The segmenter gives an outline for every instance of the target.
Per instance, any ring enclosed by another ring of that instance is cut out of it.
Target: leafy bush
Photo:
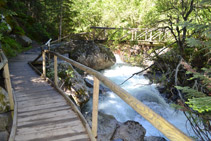
[[[34,39],[38,41],[47,41],[50,37],[49,33],[46,31],[40,23],[33,23],[31,26],[30,24],[26,26],[27,33],[29,33],[29,36]]]
[[[4,51],[5,52],[7,57],[12,57],[18,55],[16,54],[22,51],[22,46],[13,39],[10,37],[6,36],[2,41],[2,47]]]

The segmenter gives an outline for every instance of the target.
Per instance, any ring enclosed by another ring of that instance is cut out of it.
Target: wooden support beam
[[[43,63],[42,61],[43,67],[43,72],[42,77],[46,78],[46,57],[45,59],[46,54],[44,50],[42,53]]]
[[[57,64],[57,57],[58,56],[54,55],[54,82],[57,87],[58,85],[58,77]],[[49,54],[50,54],[50,53],[49,52]]]
[[[97,136],[98,120],[98,107],[99,91],[99,81],[95,76],[94,78],[94,82],[93,97],[93,103],[92,118],[92,131],[93,135],[97,141]]]
[[[10,110],[13,112],[14,108],[14,103],[12,90],[10,76],[8,64],[7,62],[4,67],[4,71],[5,83],[6,87],[9,97],[10,106]],[[13,117],[13,113],[12,114]]]

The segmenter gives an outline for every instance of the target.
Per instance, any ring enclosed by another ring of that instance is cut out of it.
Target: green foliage
[[[26,28],[27,33],[29,33],[29,36],[34,39],[38,41],[45,41],[49,39],[50,38],[50,34],[44,29],[40,23],[33,23],[32,25],[28,25],[26,26],[27,30]]]
[[[200,80],[201,85],[197,86],[195,85],[191,88],[187,86],[183,87],[179,86],[176,86],[177,89],[182,90],[182,91],[185,95],[187,99],[188,97],[188,102],[185,103],[189,105],[189,106],[200,113],[207,112],[211,110],[211,97],[206,94],[203,89],[208,90],[208,94],[210,90],[210,87],[209,87],[211,83],[210,76],[209,76],[211,71],[210,69],[204,68],[203,69],[204,73],[201,74],[196,72],[195,73],[191,72],[187,72],[187,74],[193,74],[193,77],[190,78],[189,81],[196,80]],[[201,87],[201,89],[198,88]],[[207,74],[209,75],[206,75]]]
[[[13,33],[19,35],[25,35],[25,31],[19,26],[17,25],[13,27]]]
[[[189,99],[189,101],[185,103],[188,104],[192,109],[193,107],[193,110],[200,112],[198,113],[210,112],[211,110],[211,97],[209,96],[210,97],[205,97],[195,98]]]
[[[188,98],[197,97],[205,97],[206,96],[203,92],[199,92],[199,91],[194,89],[187,86],[183,87],[179,86],[176,86],[177,89],[182,90],[182,92],[186,95],[184,96]]]
[[[3,34],[8,30],[7,24],[6,26],[6,23],[0,23],[0,42],[3,38]]]
[[[7,57],[12,57],[17,55],[18,52],[19,54],[22,50],[20,49],[22,48],[20,44],[15,41],[15,40],[10,37],[6,36],[2,41],[2,47]]]

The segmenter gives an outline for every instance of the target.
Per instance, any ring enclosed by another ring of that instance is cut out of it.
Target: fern
[[[198,111],[200,113],[207,112],[211,111],[211,97],[209,96],[205,96],[207,97],[195,98],[190,99],[188,100],[190,101],[185,103],[187,104],[192,108],[194,109],[192,110]]]

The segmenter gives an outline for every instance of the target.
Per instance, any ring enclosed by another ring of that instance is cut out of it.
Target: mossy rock
[[[8,94],[1,86],[0,88],[0,113],[4,113],[9,111],[10,110],[9,101]]]

